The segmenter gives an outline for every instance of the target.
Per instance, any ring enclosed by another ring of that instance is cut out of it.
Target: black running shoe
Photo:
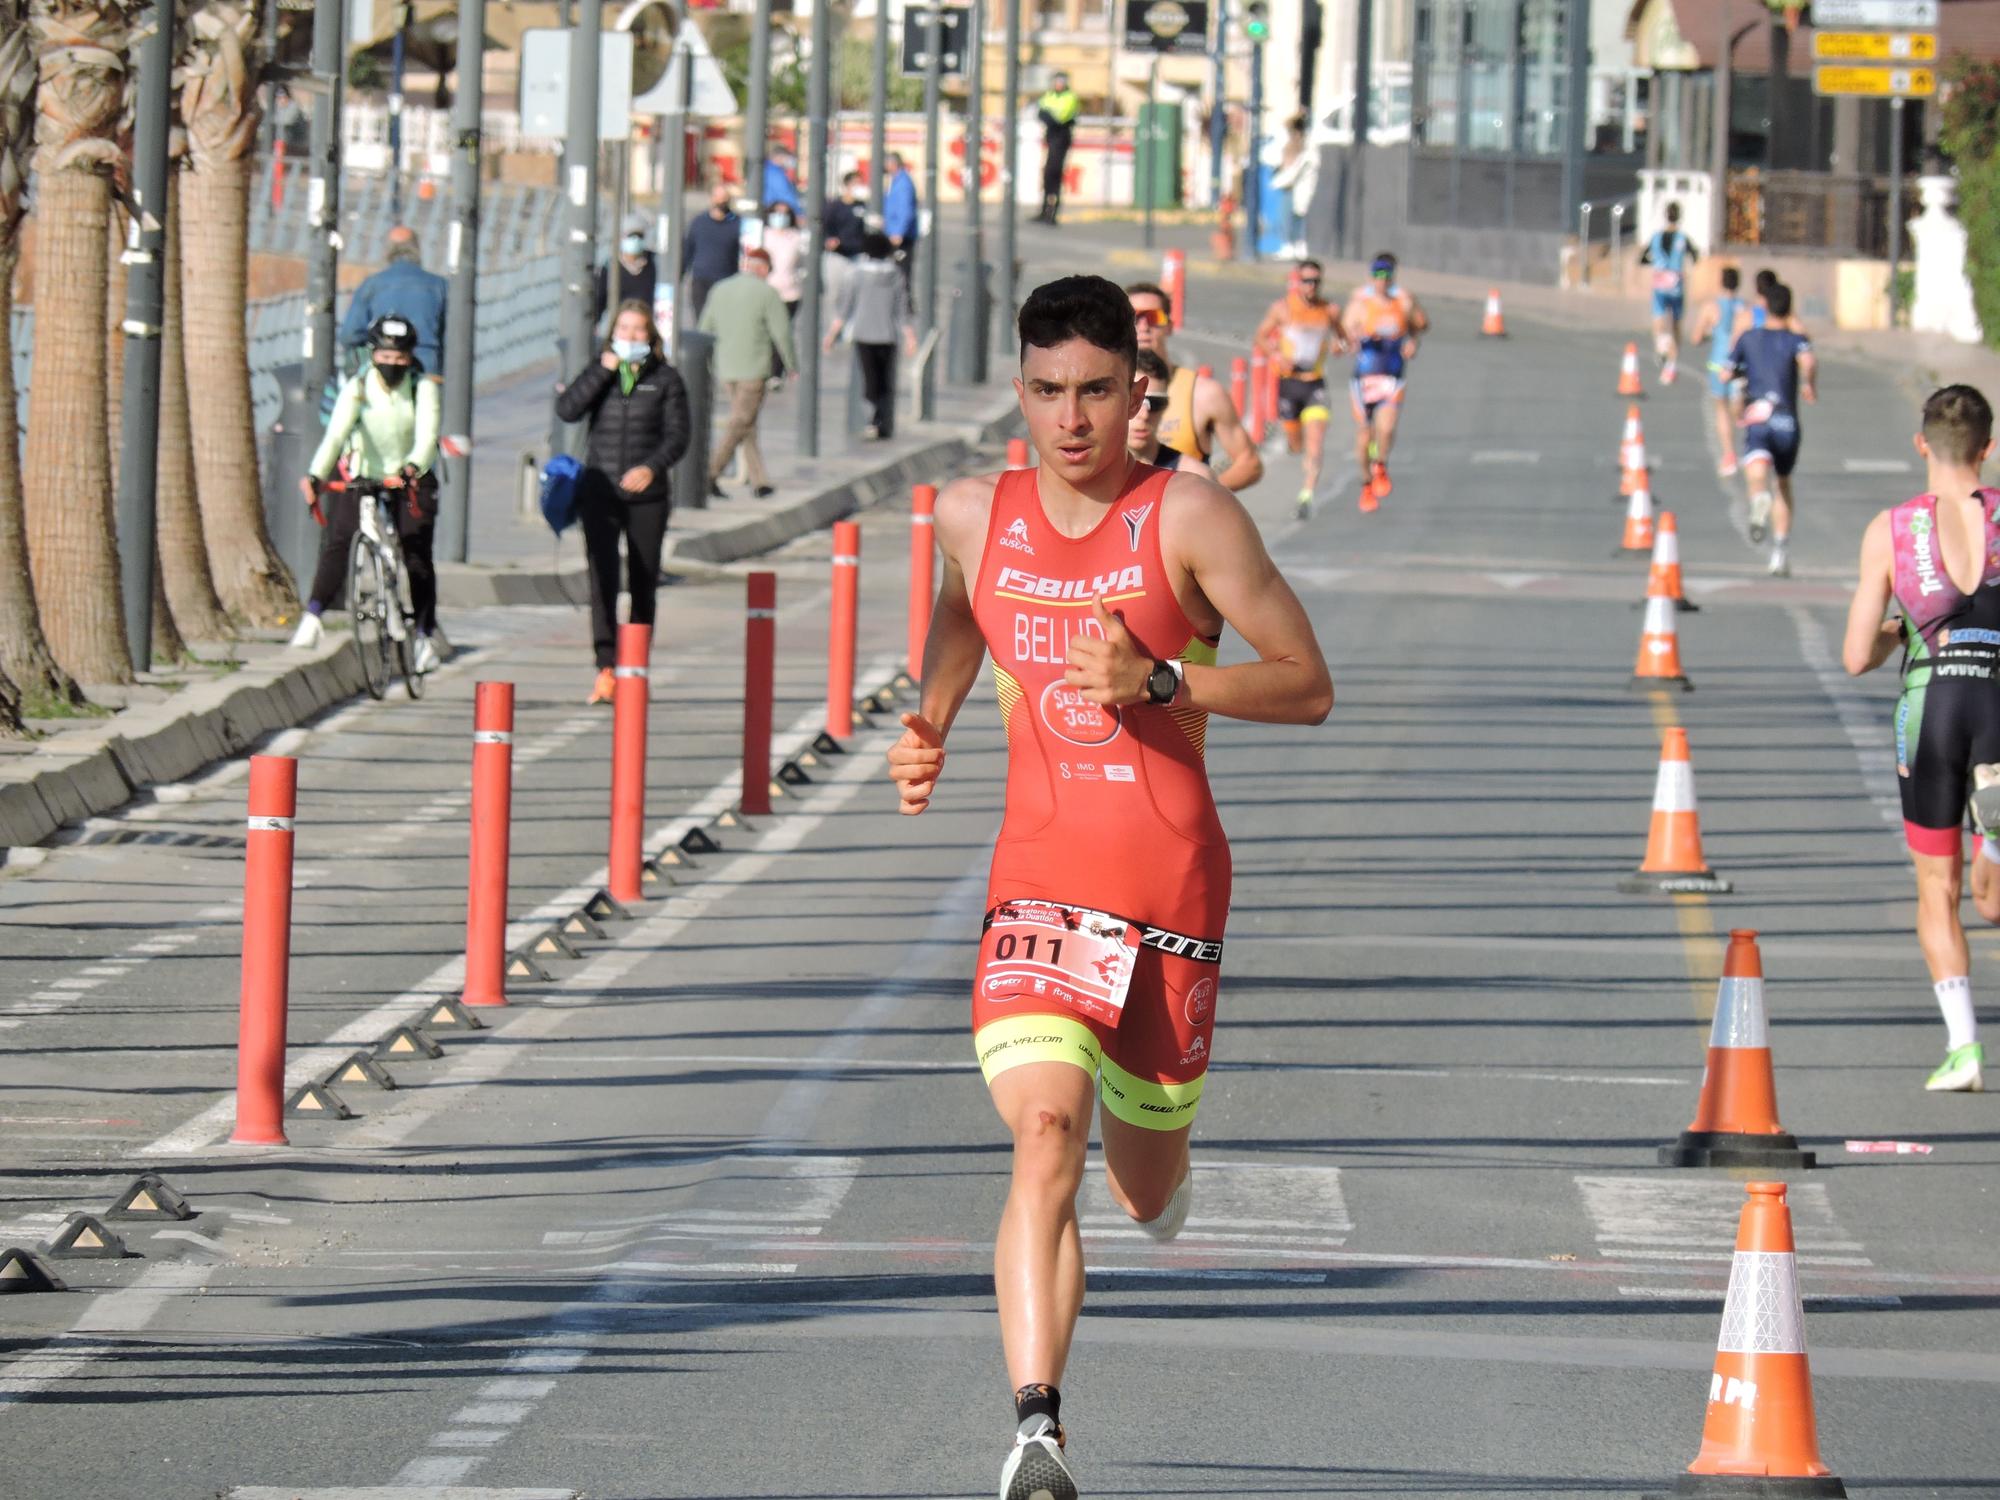
[[[1079,1493],[1062,1455],[1063,1435],[1058,1423],[1043,1413],[1023,1420],[1014,1440],[1014,1445],[1002,1468],[998,1500],[1079,1500]]]

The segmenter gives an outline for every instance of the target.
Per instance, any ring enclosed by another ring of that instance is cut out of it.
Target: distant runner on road
[[[1767,571],[1773,576],[1789,575],[1789,542],[1795,502],[1791,480],[1802,440],[1799,413],[1801,395],[1806,403],[1816,402],[1816,364],[1809,339],[1789,326],[1791,291],[1775,283],[1765,295],[1768,322],[1739,336],[1726,364],[1727,376],[1741,384],[1733,396],[1742,433],[1741,461],[1749,491],[1749,532],[1752,543],[1762,541],[1768,525],[1773,544]]]
[[[1341,330],[1356,352],[1350,391],[1356,426],[1356,453],[1361,473],[1360,510],[1371,513],[1393,489],[1386,463],[1392,450],[1404,392],[1406,364],[1417,353],[1418,337],[1428,328],[1428,319],[1412,295],[1395,284],[1396,258],[1384,251],[1371,262],[1370,282],[1354,291],[1343,312]]]
[[[1009,748],[1005,815],[994,854],[972,1000],[975,1047],[994,1104],[1013,1139],[1011,1184],[997,1237],[994,1275],[1017,1427],[1000,1476],[1000,1500],[1077,1500],[1064,1452],[1060,1387],[1086,1284],[1076,1205],[1096,1099],[1109,1195],[1152,1238],[1171,1239],[1186,1221],[1191,1191],[1189,1137],[1212,1047],[1232,864],[1202,758],[1209,714],[1276,723],[1318,724],[1331,712],[1333,688],[1309,619],[1238,500],[1216,482],[1135,464],[1125,438],[1142,395],[1131,306],[1115,283],[1087,274],[1049,282],[1030,294],[1018,317],[1022,366],[1016,387],[1039,467],[953,480],[935,509],[944,573],[924,656],[920,712],[908,714],[888,760],[904,815],[922,814],[937,794],[948,734],[989,650]],[[1219,667],[1216,647],[1225,624],[1238,630],[1256,659]],[[1158,1392],[1158,1371],[1137,1369],[1144,1390]]]
[[[2000,492],[1981,483],[1981,468],[1993,450],[1991,405],[1977,389],[1957,384],[1937,391],[1926,401],[1916,446],[1927,462],[1927,492],[1878,514],[1866,529],[1843,649],[1843,664],[1853,676],[1872,670],[1903,648],[1903,685],[1895,716],[1897,763],[1905,830],[1918,884],[1917,934],[1947,1028],[1947,1058],[1927,1079],[1927,1090],[1981,1092],[1983,1059],[1969,977],[1970,955],[1960,917],[1962,829],[1968,813],[1981,838],[1973,878],[1976,901],[1989,922],[2000,917],[2000,690]],[[1883,619],[1892,603],[1897,618]]]
[[[1740,272],[1733,265],[1720,271],[1720,293],[1703,307],[1692,333],[1692,342],[1697,345],[1707,341],[1708,390],[1721,449],[1718,474],[1725,479],[1738,473],[1736,430],[1730,400],[1732,385],[1727,361],[1735,340],[1734,327],[1738,311],[1745,303],[1739,294]]]
[[[1666,226],[1654,234],[1640,255],[1640,264],[1652,266],[1652,317],[1655,349],[1661,385],[1671,385],[1676,378],[1680,329],[1685,303],[1687,269],[1698,259],[1698,252],[1679,227],[1680,211],[1678,203],[1668,203],[1664,212]]]
[[[1167,345],[1170,319],[1168,295],[1155,283],[1139,282],[1126,287],[1140,351],[1157,353],[1170,369],[1169,403],[1159,422],[1161,444],[1209,464],[1224,487],[1239,492],[1258,482],[1264,475],[1264,464],[1224,386],[1211,377],[1203,377],[1193,368],[1175,366]]]
[[[1304,453],[1302,487],[1296,500],[1299,517],[1309,516],[1321,471],[1327,424],[1330,418],[1325,387],[1325,368],[1329,358],[1348,352],[1339,310],[1321,296],[1323,269],[1317,260],[1305,259],[1294,270],[1285,296],[1274,303],[1257,329],[1254,344],[1278,362],[1278,413],[1290,453]]]

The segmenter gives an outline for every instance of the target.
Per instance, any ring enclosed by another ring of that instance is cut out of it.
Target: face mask
[[[621,361],[633,364],[641,363],[651,352],[650,342],[643,340],[613,339],[611,348]]]
[[[378,375],[386,386],[392,389],[400,385],[409,373],[410,366],[402,364],[390,364],[376,363],[375,368]]]
[[[767,216],[767,223],[770,227],[777,228],[791,227],[791,216],[786,213],[773,213]]]
[[[621,242],[621,247],[624,254],[635,257],[642,255],[646,249],[643,235],[633,234],[625,236]]]

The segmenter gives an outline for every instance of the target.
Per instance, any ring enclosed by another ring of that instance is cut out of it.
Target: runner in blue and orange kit
[[[1405,367],[1417,350],[1419,337],[1428,327],[1428,319],[1411,294],[1395,283],[1396,259],[1385,251],[1371,262],[1370,281],[1353,293],[1344,310],[1341,322],[1343,336],[1356,352],[1350,391],[1356,426],[1356,453],[1361,472],[1360,510],[1373,512],[1392,489],[1387,463],[1392,450],[1405,388]]]
[[[1096,1098],[1110,1195],[1148,1234],[1169,1239],[1185,1222],[1190,1194],[1189,1134],[1209,1064],[1231,878],[1230,854],[1208,784],[1203,752],[1210,714],[1268,722],[1319,723],[1331,709],[1332,686],[1309,620],[1239,501],[1215,481],[1135,463],[1126,450],[1127,425],[1143,398],[1131,306],[1115,283],[1075,275],[1038,287],[1018,315],[1022,367],[1016,385],[1038,467],[958,479],[940,493],[935,514],[945,567],[923,661],[921,705],[888,757],[905,815],[928,808],[945,763],[944,742],[989,650],[1008,743],[1006,809],[992,865],[971,1010],[975,1045],[993,1102],[1014,1141],[1011,1186],[996,1242],[996,1289],[1018,1427],[1001,1473],[1001,1500],[1072,1500],[1078,1494],[1062,1450],[1059,1388],[1085,1286],[1076,1204]],[[1225,624],[1239,630],[1255,659],[1219,667],[1215,650]]]

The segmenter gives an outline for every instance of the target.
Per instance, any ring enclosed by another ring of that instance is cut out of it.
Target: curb
[[[265,665],[250,665],[215,681],[191,685],[164,701],[54,735],[41,749],[0,760],[0,849],[37,845],[66,825],[119,807],[148,787],[180,781],[215,762],[243,752],[267,734],[292,727],[366,689],[351,637],[343,636],[304,659],[277,658]]]
[[[838,484],[756,517],[712,530],[669,537],[662,556],[663,573],[698,576],[726,564],[766,553],[895,495],[920,478],[964,460],[1013,434],[1018,426],[1018,408],[1011,399],[1002,404],[996,399],[993,414],[982,420],[942,426],[944,435]],[[584,567],[487,569],[475,565],[451,565],[438,568],[441,604],[458,608],[523,604],[572,604],[588,591],[588,575]]]

